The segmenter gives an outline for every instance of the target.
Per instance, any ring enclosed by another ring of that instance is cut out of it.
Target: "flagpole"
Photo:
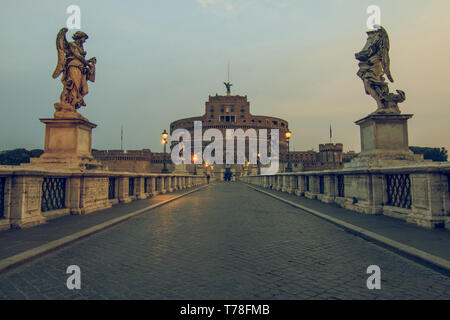
[[[121,127],[121,149],[123,152],[123,124]]]
[[[330,145],[332,142],[332,128],[330,123]]]

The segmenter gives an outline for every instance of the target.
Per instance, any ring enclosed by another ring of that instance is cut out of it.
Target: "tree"
[[[0,165],[19,165],[22,163],[28,163],[30,162],[30,158],[35,158],[40,156],[43,152],[43,150],[38,149],[34,149],[30,151],[27,150],[22,148],[23,149],[17,149],[5,151],[1,153],[0,154]]]
[[[419,147],[415,146],[410,146],[412,147],[409,147],[412,152],[416,154],[423,154],[425,159],[436,161],[444,162],[448,160],[448,152],[444,147],[440,148]]]

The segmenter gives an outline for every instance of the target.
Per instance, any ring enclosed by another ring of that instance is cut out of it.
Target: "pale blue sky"
[[[390,88],[405,90],[407,99],[400,107],[404,113],[416,114],[409,124],[411,145],[450,147],[449,105],[450,95],[448,75],[450,70],[449,20],[450,1],[387,0],[383,1],[347,0],[308,1],[296,0],[230,0],[64,1],[2,0],[0,18],[1,57],[0,62],[0,150],[19,147],[43,148],[44,126],[37,119],[52,117],[53,103],[58,101],[61,88],[60,80],[50,78],[56,64],[55,36],[67,20],[66,8],[71,4],[80,5],[82,14],[81,29],[90,36],[85,46],[89,57],[96,56],[98,61],[96,83],[89,85],[90,92],[85,98],[88,107],[81,109],[81,113],[99,126],[94,130],[93,147],[100,149],[116,149],[120,147],[120,125],[124,125],[126,149],[150,148],[161,152],[160,132],[176,119],[203,114],[207,96],[226,92],[223,83],[227,76],[227,62],[231,60],[232,92],[248,96],[253,114],[281,117],[288,120],[293,137],[291,146],[297,150],[306,150],[328,141],[329,125],[333,126],[334,141],[344,143],[345,149],[359,151],[359,129],[353,122],[375,110],[375,101],[364,93],[361,81],[356,75],[357,64],[353,54],[363,47],[366,37],[367,5],[378,4],[382,11],[382,23],[388,30],[391,40],[391,70],[396,82]]]

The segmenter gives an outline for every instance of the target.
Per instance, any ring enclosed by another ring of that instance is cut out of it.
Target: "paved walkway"
[[[450,278],[353,235],[334,225],[238,183],[221,183],[194,193],[89,237],[0,275],[0,299],[14,299],[450,299]],[[366,268],[371,265],[378,265],[381,269],[381,290],[368,290]],[[74,264],[81,268],[81,290],[68,290],[66,268]]]
[[[56,240],[110,220],[123,216],[129,213],[173,198],[194,189],[196,187],[177,191],[171,193],[163,194],[147,199],[134,201],[126,204],[122,203],[116,205],[111,208],[85,215],[68,215],[50,221],[45,224],[30,228],[17,230],[12,229],[0,232],[0,260],[34,248],[54,240]]]
[[[262,190],[299,204],[351,224],[365,229],[399,242],[450,261],[450,230],[446,229],[428,229],[407,223],[402,220],[382,215],[370,215],[357,213],[357,212],[345,209],[335,204],[329,204],[314,200],[282,192],[251,185],[253,187]]]

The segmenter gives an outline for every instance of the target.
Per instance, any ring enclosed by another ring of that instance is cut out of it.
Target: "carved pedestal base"
[[[92,130],[96,125],[82,118],[55,118],[53,119],[39,119],[46,124],[44,153],[37,159],[32,158],[29,165],[34,166],[67,169],[101,169],[101,163],[94,159],[91,153],[92,137]]]
[[[361,153],[349,163],[345,164],[345,168],[370,167],[390,166],[401,165],[416,163],[423,160],[423,156],[414,154],[409,150],[408,137],[407,120],[414,116],[410,114],[391,114],[375,113],[355,122],[360,127],[361,145]]]

